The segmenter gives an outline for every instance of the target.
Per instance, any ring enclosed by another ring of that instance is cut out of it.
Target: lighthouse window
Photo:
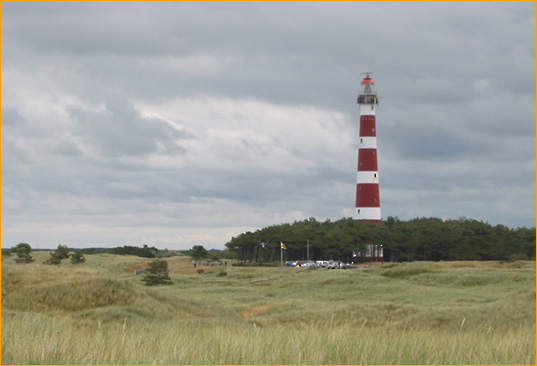
[[[375,132],[375,128],[372,128],[372,132]]]
[[[377,176],[376,172],[374,175],[374,178],[378,177]]]
[[[357,209],[357,213],[360,214],[360,209]]]

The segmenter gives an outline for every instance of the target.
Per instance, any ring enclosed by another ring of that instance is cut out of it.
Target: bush
[[[24,262],[27,263],[33,262],[34,260],[30,253],[31,253],[32,249],[30,245],[27,243],[19,243],[13,250],[16,254],[19,259],[24,259]]]
[[[67,246],[65,245],[58,245],[56,252],[56,256],[60,258],[61,259],[67,259],[69,256],[69,250]]]
[[[148,268],[146,269],[147,273],[141,280],[148,286],[159,285],[167,285],[172,284],[171,278],[169,277],[168,262],[164,260],[158,259],[148,263]]]
[[[84,263],[85,261],[85,259],[84,254],[78,251],[76,252],[75,252],[70,255],[72,264],[77,264]]]
[[[227,276],[227,272],[225,270],[221,270],[217,275],[218,277],[222,277]]]
[[[197,272],[199,274],[203,274],[204,273],[204,269],[198,269]]]
[[[56,252],[50,252],[50,258],[47,260],[43,262],[43,264],[54,265],[60,265],[61,263],[62,258],[59,257]]]

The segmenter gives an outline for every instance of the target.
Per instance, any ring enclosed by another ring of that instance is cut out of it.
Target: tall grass
[[[365,327],[361,329],[349,326],[333,326],[329,324],[311,325],[296,328],[279,325],[263,327],[252,324],[223,324],[200,321],[155,322],[150,324],[139,322],[132,323],[126,320],[114,324],[102,325],[96,324],[91,328],[78,329],[67,320],[41,314],[28,313],[17,315],[2,328],[2,363],[7,364],[447,364],[535,364],[535,338],[530,326],[499,333],[491,328],[465,329],[454,331],[423,329],[419,328],[388,332],[382,329]]]
[[[128,259],[121,272],[111,263],[122,263],[119,257],[110,256],[92,259],[101,266],[61,267],[2,265],[2,364],[535,364],[535,262],[521,262],[517,265],[484,262],[456,263],[416,263],[349,270],[325,270],[309,271],[292,268],[226,268],[227,276],[218,276],[220,269],[207,269],[204,274],[197,274],[186,259],[175,258],[171,264],[174,285],[149,289],[130,273],[134,259]]]

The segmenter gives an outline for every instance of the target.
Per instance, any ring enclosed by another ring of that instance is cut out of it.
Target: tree
[[[45,263],[43,264],[59,265],[63,259],[69,258],[69,250],[67,246],[65,245],[60,245],[62,244],[58,245],[57,250],[50,253],[50,258],[42,263]]]
[[[172,284],[171,278],[169,277],[168,262],[164,260],[158,259],[148,263],[148,268],[146,269],[147,273],[141,280],[148,286],[159,285],[167,285]]]
[[[288,260],[313,259],[332,259],[349,260],[354,251],[364,252],[367,245],[382,244],[386,261],[403,261],[424,260],[429,261],[452,260],[506,260],[510,258],[535,258],[535,228],[509,228],[503,225],[492,226],[485,222],[464,218],[453,220],[443,220],[439,218],[417,218],[404,222],[395,217],[388,217],[381,226],[348,218],[332,221],[318,222],[313,218],[288,224],[272,225],[253,232],[246,232],[232,238],[226,245],[229,251],[236,252],[239,262],[258,262],[280,260],[280,242],[286,243],[287,249],[284,254]]]
[[[69,250],[67,246],[65,245],[58,245],[56,252],[56,256],[60,258],[61,259],[65,259],[69,258]]]
[[[27,263],[33,262],[34,260],[30,253],[31,253],[32,249],[30,245],[27,243],[19,243],[13,250],[16,254],[19,259],[23,259]]]
[[[85,261],[85,259],[84,254],[79,251],[76,251],[70,255],[72,264],[77,264],[84,263]]]
[[[190,255],[193,259],[197,260],[204,259],[208,257],[208,251],[201,245],[194,245],[190,251]]]
[[[217,262],[221,259],[219,254],[215,252],[211,252],[208,254],[209,260],[213,262]]]

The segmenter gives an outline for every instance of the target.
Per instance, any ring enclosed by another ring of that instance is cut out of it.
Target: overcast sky
[[[221,249],[234,235],[271,225],[309,218],[337,220],[354,214],[359,118],[356,100],[363,72],[372,71],[380,101],[377,111],[377,130],[382,217],[396,216],[405,221],[416,217],[469,218],[510,226],[535,226],[535,54],[535,2],[501,2],[105,2],[2,2],[1,23],[1,189],[2,248],[26,241],[36,248],[143,245],[172,249],[188,249],[195,245]]]

